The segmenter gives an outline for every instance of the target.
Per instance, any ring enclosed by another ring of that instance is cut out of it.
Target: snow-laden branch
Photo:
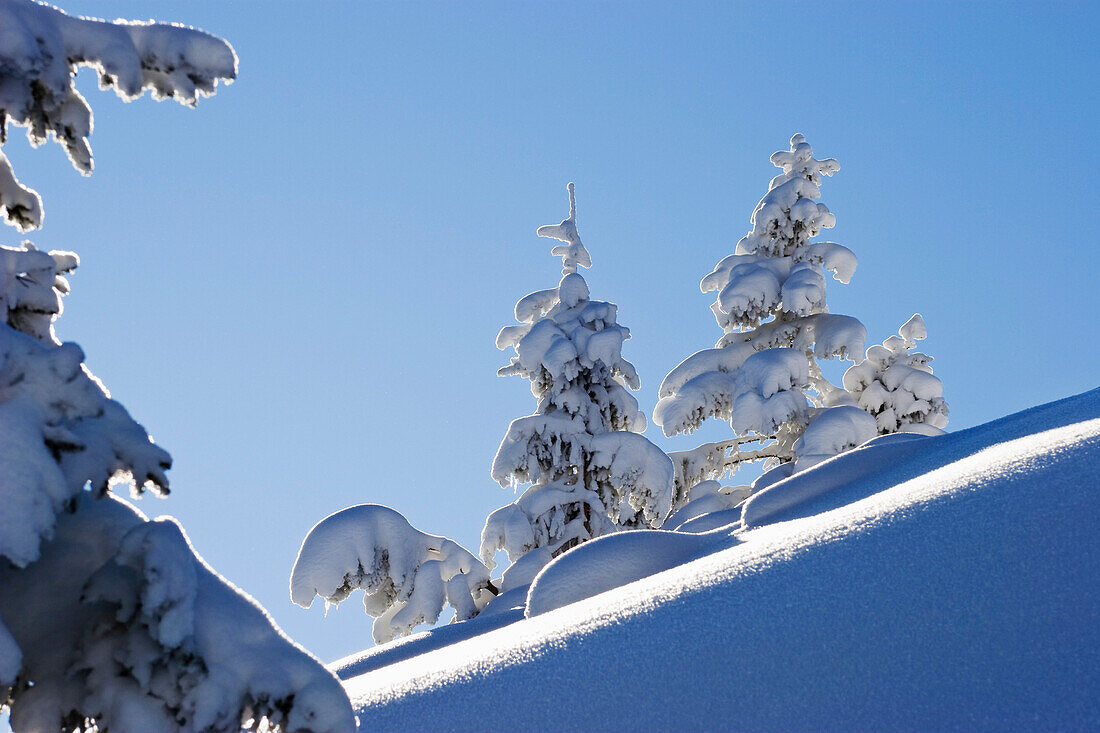
[[[292,601],[307,609],[318,595],[328,603],[338,604],[359,588],[363,590],[365,611],[375,617],[374,636],[379,644],[410,632],[421,623],[435,623],[446,604],[455,608],[455,620],[464,620],[475,616],[494,594],[488,569],[474,556],[452,540],[423,533],[413,528],[401,514],[385,506],[366,504],[348,508],[329,516],[313,527],[303,542],[291,574],[290,588]]]
[[[111,483],[126,483],[135,494],[148,489],[160,495],[168,492],[167,470],[172,462],[168,453],[153,443],[148,434],[84,366],[84,353],[75,343],[59,343],[53,331],[53,321],[61,311],[61,296],[69,291],[64,274],[77,267],[77,256],[67,252],[39,252],[29,245],[19,248],[0,247],[0,354],[0,433],[9,449],[0,453],[0,505],[6,507],[0,516],[0,555],[21,567],[37,558],[40,540],[49,536],[57,513],[90,482],[94,490],[103,494]]]
[[[70,16],[58,9],[29,0],[0,0],[0,143],[6,141],[8,122],[26,128],[31,145],[39,146],[52,136],[63,146],[76,169],[85,175],[92,171],[92,153],[87,139],[92,130],[92,109],[74,85],[77,71],[84,66],[95,70],[101,89],[111,88],[125,101],[134,100],[150,89],[155,99],[171,98],[193,107],[201,96],[213,95],[219,82],[231,82],[237,74],[237,57],[228,42],[198,30],[172,24],[130,21],[108,21]],[[16,182],[7,159],[0,155],[0,203],[9,222],[22,230],[41,226],[42,212],[36,193]]]
[[[768,459],[777,460],[784,454],[777,442],[758,435],[748,435],[730,440],[707,443],[692,449],[667,453],[675,469],[674,479],[675,491],[674,510],[678,510],[690,501],[697,485],[710,481],[716,481],[734,474],[741,466]]]

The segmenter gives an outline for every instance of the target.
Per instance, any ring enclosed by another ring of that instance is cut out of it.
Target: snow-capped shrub
[[[899,330],[898,335],[890,336],[880,345],[873,345],[867,350],[865,359],[849,368],[843,378],[844,387],[852,394],[859,406],[875,417],[878,433],[913,432],[929,435],[941,434],[948,423],[948,404],[943,400],[943,383],[932,374],[931,357],[915,350],[917,341],[925,339],[928,334],[921,314],[915,314]]]
[[[824,409],[853,403],[846,393],[823,376],[817,360],[831,358],[851,359],[863,350],[866,328],[855,318],[827,313],[825,271],[842,283],[848,283],[858,264],[854,253],[837,243],[810,241],[823,229],[832,227],[836,219],[826,206],[818,202],[821,180],[840,169],[835,159],[817,160],[802,135],[793,136],[789,150],[775,153],[770,160],[783,171],[770,182],[769,190],[753,212],[750,232],[738,242],[735,252],[721,260],[701,282],[701,291],[718,293],[711,310],[725,333],[713,349],[702,350],[685,360],[667,375],[661,386],[654,418],[668,436],[695,431],[708,418],[729,420],[738,437],[671,456],[677,464],[677,507],[686,501],[693,483],[719,478],[749,461],[789,462],[797,456],[796,442]]]
[[[291,599],[307,609],[318,595],[328,603],[338,604],[358,589],[363,589],[365,610],[375,618],[373,634],[376,642],[382,643],[412,631],[420,623],[434,624],[447,604],[455,609],[455,622],[474,617],[494,595],[488,569],[470,553],[452,540],[423,533],[411,526],[401,514],[383,505],[363,504],[336,512],[313,527],[302,544],[291,574]]]
[[[634,366],[621,356],[622,343],[631,336],[627,328],[617,323],[616,305],[590,299],[589,288],[577,268],[591,266],[591,258],[577,231],[574,186],[569,184],[570,215],[559,224],[540,227],[536,234],[563,242],[553,248],[552,254],[563,258],[563,276],[557,288],[530,293],[516,304],[515,315],[520,324],[504,327],[497,338],[498,349],[514,348],[515,354],[499,372],[500,376],[518,375],[528,379],[537,402],[535,414],[512,421],[493,463],[492,475],[503,487],[531,483],[518,500],[489,516],[482,535],[481,558],[492,568],[496,551],[504,549],[512,562],[533,548],[548,547],[554,555],[586,540],[623,527],[658,527],[671,509],[673,468],[666,454],[639,434],[646,428],[646,419],[628,389],[638,389],[639,381]]]

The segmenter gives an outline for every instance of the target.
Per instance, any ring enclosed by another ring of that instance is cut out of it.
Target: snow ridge
[[[1100,495],[1082,488],[1100,484],[1100,389],[952,435],[881,441],[882,448],[913,446],[909,454],[881,462],[871,444],[786,479],[791,485],[812,480],[835,464],[860,465],[821,499],[813,499],[753,530],[709,534],[714,552],[637,582],[348,681],[362,724],[388,729],[533,729],[550,714],[564,730],[711,728],[1004,730],[1030,727],[1037,718],[1054,729],[1100,725],[1100,706],[1090,692],[1100,681],[1096,578],[1100,563],[1091,538]],[[632,538],[622,534],[586,544],[556,562],[564,563]],[[467,703],[474,698],[494,709],[488,725]],[[580,688],[587,691],[566,707],[546,705]],[[728,700],[729,689],[739,690],[735,703],[699,706],[699,699]],[[607,699],[628,699],[631,705],[608,706]],[[756,660],[749,675],[737,660]],[[516,690],[538,691],[518,699]]]

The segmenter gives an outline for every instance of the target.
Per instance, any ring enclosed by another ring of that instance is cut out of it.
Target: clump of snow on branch
[[[346,509],[329,516],[314,527],[304,540],[291,574],[291,599],[307,609],[318,595],[328,603],[338,604],[359,588],[363,590],[365,611],[375,618],[374,637],[379,644],[408,633],[419,624],[436,622],[446,604],[454,607],[456,622],[474,617],[494,595],[488,568],[470,553],[452,540],[423,533],[411,526],[401,514],[385,506],[366,504]]]
[[[131,101],[150,89],[155,99],[171,98],[193,107],[201,96],[213,95],[219,81],[230,82],[236,77],[237,57],[228,42],[197,30],[173,24],[129,21],[107,21],[69,16],[61,10],[29,0],[0,0],[0,144],[6,141],[8,123],[26,128],[31,145],[39,146],[52,136],[62,145],[75,168],[85,175],[92,171],[92,153],[87,139],[92,130],[92,110],[75,86],[76,71],[85,66],[95,70],[101,89],[112,88],[121,99]],[[9,222],[23,230],[41,226],[41,205],[36,194],[16,181],[7,158],[0,154],[0,203]]]
[[[796,457],[796,469],[803,470],[831,457],[857,447],[878,435],[874,418],[861,409],[850,404],[821,409],[793,446]]]
[[[948,404],[943,400],[943,382],[932,374],[931,357],[915,350],[917,341],[925,339],[928,334],[921,314],[916,314],[899,329],[899,333],[868,349],[864,360],[848,369],[843,378],[844,386],[854,397],[859,405],[874,417],[879,433],[914,432],[930,435],[941,434],[948,423]]]
[[[616,305],[591,299],[587,284],[577,268],[591,266],[591,258],[577,231],[574,185],[569,183],[570,216],[559,224],[540,227],[536,233],[565,243],[554,247],[551,254],[562,257],[563,276],[557,288],[535,292],[519,300],[514,311],[519,324],[503,328],[497,339],[498,349],[515,349],[509,365],[498,371],[501,376],[517,375],[529,380],[537,403],[535,414],[512,421],[494,461],[491,475],[504,487],[531,483],[518,500],[489,516],[482,535],[481,558],[492,568],[496,551],[504,549],[512,562],[535,548],[548,548],[554,555],[586,540],[624,527],[658,527],[672,508],[674,469],[665,453],[639,434],[646,428],[646,420],[630,390],[640,387],[636,368],[621,355],[622,343],[630,337],[629,329],[617,323]]]
[[[9,224],[24,232],[42,226],[42,209],[41,198],[36,191],[25,186],[19,182],[6,155],[0,151],[0,208]]]
[[[789,150],[775,153],[770,160],[783,171],[770,182],[769,190],[752,214],[750,231],[738,243],[734,253],[722,259],[701,282],[701,291],[718,293],[711,309],[724,334],[715,347],[691,355],[667,375],[661,386],[654,418],[668,436],[693,432],[711,417],[729,421],[738,438],[677,454],[677,507],[686,499],[694,482],[717,479],[750,461],[787,462],[797,458],[796,444],[809,425],[829,408],[854,404],[852,398],[822,375],[818,359],[851,359],[862,351],[867,331],[856,318],[828,313],[826,302],[826,272],[842,283],[848,283],[858,265],[854,253],[837,243],[810,241],[822,231],[835,225],[835,216],[818,200],[822,178],[840,169],[835,159],[818,160],[802,135],[793,136]]]
[[[579,267],[591,268],[592,263],[590,255],[580,239],[576,224],[575,186],[571,181],[567,186],[570,208],[569,216],[558,225],[548,225],[540,226],[536,232],[537,236],[555,239],[563,242],[564,245],[555,246],[552,250],[552,255],[563,257],[563,274],[576,273]]]

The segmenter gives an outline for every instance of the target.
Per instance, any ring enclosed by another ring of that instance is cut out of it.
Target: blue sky
[[[487,473],[508,422],[534,409],[525,381],[494,376],[507,357],[492,344],[520,296],[557,283],[560,265],[533,230],[566,216],[565,183],[576,181],[579,228],[595,264],[586,275],[594,297],[613,301],[634,337],[623,350],[642,374],[641,405],[651,414],[660,380],[677,362],[721,336],[697,283],[735,244],[775,170],[767,160],[795,131],[842,166],[821,193],[839,221],[828,237],[853,249],[861,261],[851,285],[830,284],[830,309],[860,318],[879,342],[919,310],[957,430],[1097,386],[1098,154],[1097,4],[463,3],[71,2],[72,14],[181,21],[229,38],[241,59],[239,80],[192,111],[146,99],[129,106],[83,82],[95,112],[95,175],[81,179],[55,144],[32,153],[19,133],[4,147],[22,180],[44,195],[46,226],[29,237],[41,248],[76,249],[82,258],[58,333],[84,346],[90,368],[174,456],[172,497],[139,503],[146,513],[176,515],[209,563],[261,601],[288,633],[327,661],[370,645],[370,624],[356,596],[326,618],[290,605],[286,579],[301,539],[316,520],[348,505],[372,501],[396,507],[419,528],[475,548],[485,515],[512,499]],[[719,423],[697,437],[652,440],[671,450],[728,433]]]

